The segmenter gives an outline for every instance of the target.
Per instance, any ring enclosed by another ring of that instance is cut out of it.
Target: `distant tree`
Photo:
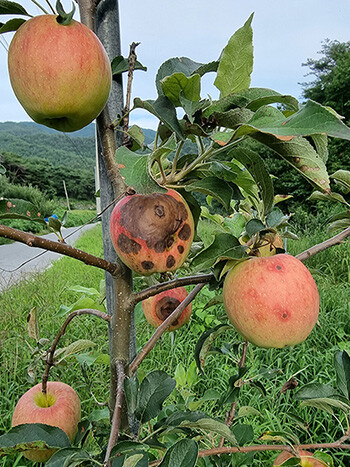
[[[350,120],[350,42],[331,41],[327,39],[323,43],[320,53],[323,56],[318,60],[309,58],[303,65],[309,67],[311,71],[307,74],[315,77],[314,81],[302,83],[304,97],[314,100],[324,105],[330,106],[333,108],[348,121]]]

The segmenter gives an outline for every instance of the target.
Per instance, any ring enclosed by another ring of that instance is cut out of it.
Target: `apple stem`
[[[129,371],[130,375],[134,374],[141,363],[151,351],[155,346],[157,342],[161,337],[168,329],[174,321],[180,317],[184,309],[193,301],[196,296],[200,291],[206,284],[204,283],[199,283],[188,295],[179,305],[163,322],[157,329],[145,345],[137,355],[131,363],[129,367]]]
[[[45,370],[42,379],[42,392],[45,396],[47,393],[47,383],[48,381],[50,368],[55,365],[54,358],[54,354],[61,337],[64,335],[67,327],[70,322],[74,317],[86,314],[89,314],[100,318],[108,322],[109,322],[111,318],[108,314],[98,310],[92,309],[80,309],[72,312],[68,315],[65,321],[61,327],[52,344],[48,352],[47,357]]]

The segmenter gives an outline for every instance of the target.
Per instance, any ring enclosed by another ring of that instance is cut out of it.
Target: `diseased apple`
[[[188,294],[184,287],[178,287],[161,293],[147,299],[142,302],[142,307],[146,318],[149,323],[155,327],[158,327],[180,304],[187,296]],[[168,331],[173,331],[181,327],[189,321],[192,311],[192,304],[190,303],[183,311],[179,318],[168,328]]]
[[[298,452],[300,456],[300,465],[304,467],[324,467],[326,464],[313,457],[313,453],[308,451],[300,450]],[[285,461],[294,457],[291,453],[284,451],[278,456],[274,462],[273,467],[277,466],[281,466]]]
[[[255,257],[240,263],[228,273],[224,283],[223,292],[224,305],[229,319],[240,334],[248,341],[258,346],[266,348],[281,348],[285,346],[298,344],[305,340],[312,330],[318,319],[319,307],[319,296],[316,284],[311,274],[304,264],[293,256],[286,254],[279,254],[271,257]]]
[[[111,240],[120,259],[132,270],[143,275],[149,275],[156,272],[164,272],[176,270],[183,264],[190,250],[194,233],[194,221],[190,210],[186,202],[178,192],[170,190],[166,193],[156,193],[148,195],[137,194],[124,197],[115,206],[111,216],[110,225]]]
[[[11,84],[17,98],[30,117],[36,122],[63,132],[70,132],[78,130],[87,125],[99,115],[107,102],[111,85],[111,68],[109,59],[103,46],[95,34],[86,26],[74,20],[66,25],[60,25],[55,15],[41,15],[30,19],[21,25],[11,41],[8,53],[8,67]]]
[[[19,400],[15,408],[12,419],[12,427],[23,424],[37,423],[41,423],[57,427],[63,430],[71,441],[74,439],[81,416],[81,406],[79,398],[73,388],[66,384],[61,382],[48,382],[46,396],[42,391],[42,384],[40,383],[28,390]],[[26,450],[23,454],[27,459],[37,462],[45,462],[54,454],[55,450],[51,449]]]

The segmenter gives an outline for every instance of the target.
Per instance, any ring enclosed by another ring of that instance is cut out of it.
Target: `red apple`
[[[304,264],[294,257],[286,254],[279,254],[271,257],[255,257],[240,263],[228,273],[224,283],[223,295],[226,312],[230,320],[239,333],[248,341],[258,346],[266,348],[281,348],[285,346],[298,344],[305,340],[317,322],[319,310],[319,295],[314,279]]]
[[[22,24],[15,34],[10,45],[8,55],[8,65],[11,84],[17,98],[30,117],[36,122],[60,131],[69,132],[78,130],[87,125],[99,115],[106,103],[109,95],[111,84],[111,66],[107,55],[103,46],[95,34],[86,26],[74,20],[65,26],[58,23],[56,15],[42,15],[34,17]]]
[[[147,299],[142,302],[142,307],[146,318],[149,323],[155,327],[158,327],[178,306],[187,296],[188,294],[184,287],[180,287],[174,289],[168,290]],[[173,331],[181,327],[189,321],[192,311],[192,304],[190,303],[183,311],[179,318],[168,328],[168,331]]]
[[[79,398],[73,388],[66,384],[61,382],[48,382],[46,395],[42,393],[42,384],[40,383],[28,390],[19,400],[15,408],[12,419],[12,427],[23,424],[37,423],[41,423],[57,427],[63,430],[71,441],[74,439],[81,416],[81,407]],[[26,451],[22,454],[30,460],[37,462],[43,462],[49,459],[56,450],[50,449],[43,450],[33,450]]]
[[[325,463],[322,462],[317,459],[314,458],[312,453],[307,451],[300,450],[299,453],[300,457],[301,457],[300,461],[300,465],[304,467],[324,467]],[[289,459],[295,457],[291,453],[284,451],[278,456],[274,462],[273,466],[279,466]]]
[[[183,264],[190,250],[194,233],[194,221],[190,210],[187,204],[180,194],[170,189],[167,193],[155,193],[148,195],[136,194],[124,197],[115,206],[111,216],[110,225],[111,240],[120,259],[132,270],[143,275],[149,275],[156,272],[164,272],[176,270]]]

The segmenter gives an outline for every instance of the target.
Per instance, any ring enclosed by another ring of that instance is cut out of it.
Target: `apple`
[[[318,459],[314,458],[312,453],[307,451],[301,450],[297,452],[300,456],[300,465],[304,467],[324,467],[325,463],[318,460]],[[284,462],[296,456],[288,452],[284,451],[275,459],[273,466],[279,466],[283,465]]]
[[[42,384],[40,383],[28,390],[19,400],[15,408],[12,419],[12,427],[23,424],[37,423],[41,423],[57,427],[63,430],[71,441],[74,439],[81,416],[81,406],[79,398],[73,388],[66,384],[61,382],[47,382],[47,394],[42,393]],[[23,454],[27,459],[37,462],[44,462],[50,458],[54,453],[55,449],[26,450]]]
[[[147,195],[136,194],[127,196],[120,200],[113,209],[110,222],[110,233],[112,242],[117,253],[122,262],[135,272],[145,276],[158,272],[175,271],[184,263],[191,247],[194,233],[194,221],[190,210],[186,202],[180,194],[172,189],[165,193],[155,193]]]
[[[186,298],[188,294],[184,287],[180,287],[162,292],[143,301],[142,306],[144,314],[148,322],[155,327],[158,327],[178,306]],[[173,331],[181,327],[189,321],[192,311],[192,304],[190,303],[183,311],[179,318],[168,328],[168,331]]]
[[[223,292],[224,306],[229,319],[236,329],[247,341],[264,348],[279,348],[300,343],[304,341],[310,333],[317,322],[319,310],[319,295],[316,284],[311,274],[304,264],[293,256],[286,254],[279,254],[269,257],[253,257],[245,261],[241,262],[228,273],[224,283]]]
[[[30,117],[36,122],[63,132],[70,132],[78,130],[87,125],[99,115],[107,102],[111,85],[111,68],[109,59],[103,46],[95,34],[86,26],[77,21],[73,20],[67,25],[61,25],[57,20],[57,16],[48,14],[34,17],[22,24],[15,34],[10,44],[8,54],[8,66],[11,85],[17,98]]]

